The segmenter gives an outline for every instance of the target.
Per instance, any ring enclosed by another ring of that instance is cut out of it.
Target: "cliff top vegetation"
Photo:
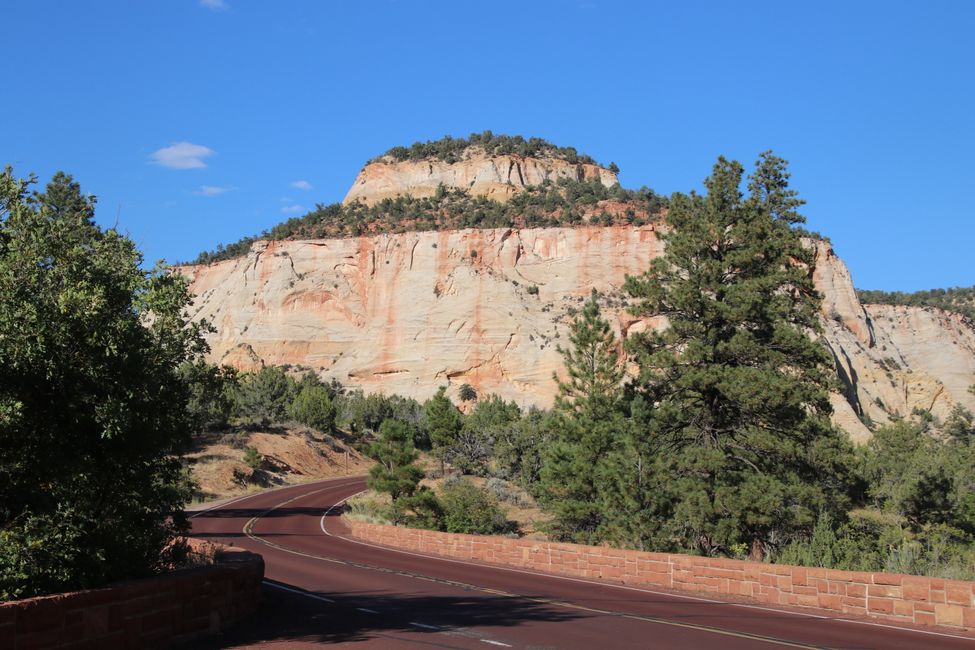
[[[960,314],[975,322],[975,286],[970,287],[959,287],[943,289],[933,289],[914,292],[887,292],[879,290],[870,290],[856,289],[861,302],[875,304],[918,306],[933,307]]]
[[[435,141],[417,142],[408,147],[400,146],[394,147],[378,157],[371,159],[368,163],[381,162],[388,158],[398,162],[410,160],[415,161],[430,159],[435,159],[450,163],[463,159],[464,152],[471,147],[478,147],[490,156],[512,155],[554,158],[561,159],[573,164],[599,164],[590,156],[578,153],[574,147],[560,147],[541,138],[533,137],[526,139],[521,136],[496,135],[490,129],[480,133],[472,133],[466,138],[455,138],[449,135]],[[618,171],[614,164],[610,165],[611,170]]]
[[[469,194],[466,190],[441,187],[434,196],[420,198],[406,195],[384,200],[372,206],[361,203],[320,205],[304,216],[292,218],[258,235],[246,237],[225,246],[221,244],[214,250],[201,253],[192,263],[209,264],[246,255],[253,243],[260,240],[314,239],[357,236],[387,232],[450,230],[469,228],[536,227],[627,224],[640,225],[655,220],[668,205],[668,199],[645,187],[638,190],[627,190],[618,185],[606,187],[597,179],[582,181],[565,178],[528,187],[513,196],[507,203]]]

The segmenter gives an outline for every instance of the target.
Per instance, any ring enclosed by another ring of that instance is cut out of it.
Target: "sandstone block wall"
[[[64,648],[74,650],[105,650],[164,647],[226,628],[257,610],[265,565],[260,555],[236,549],[222,549],[214,565],[183,570],[147,579],[128,582],[106,588],[0,603],[0,646],[14,650],[49,648]]]
[[[842,571],[673,554],[655,553],[497,537],[453,534],[348,521],[353,536],[373,543],[435,555],[528,569],[575,577],[606,580],[633,586],[656,587],[722,596],[744,597],[763,604],[818,608],[852,616],[866,616],[894,623],[944,626],[975,631],[975,582],[960,581],[896,574]]]

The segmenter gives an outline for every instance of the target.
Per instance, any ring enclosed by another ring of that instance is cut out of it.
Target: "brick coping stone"
[[[503,537],[456,534],[369,523],[343,518],[353,537],[380,545],[434,555],[574,577],[609,581],[630,586],[650,587],[730,598],[789,608],[815,608],[855,618],[864,618],[908,626],[940,626],[966,632],[975,632],[975,582],[899,574],[848,571],[676,554],[647,552]]]

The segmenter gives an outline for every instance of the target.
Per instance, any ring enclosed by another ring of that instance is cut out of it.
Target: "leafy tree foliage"
[[[191,418],[193,431],[219,430],[227,426],[234,411],[234,391],[237,385],[237,372],[234,368],[226,366],[220,367],[200,359],[193,363],[184,363],[180,369],[181,378],[190,392],[188,407],[188,411]]]
[[[818,511],[836,511],[844,506],[843,462],[848,453],[843,438],[830,426],[828,392],[832,369],[825,347],[807,335],[820,329],[816,316],[819,302],[808,271],[815,261],[792,226],[803,221],[796,209],[803,203],[788,186],[785,161],[763,153],[750,180],[746,198],[740,190],[744,168],[738,163],[720,158],[705,183],[706,194],[674,195],[667,217],[666,254],[655,260],[646,275],[628,280],[626,288],[638,301],[637,314],[666,316],[670,321],[667,330],[633,337],[630,348],[641,368],[636,391],[654,405],[654,435],[662,436],[668,449],[665,471],[672,477],[673,515],[665,525],[679,545],[705,554],[726,553],[734,546],[747,543],[753,557],[762,558],[779,540],[813,527]]]
[[[151,573],[166,561],[162,551],[186,527],[182,511],[189,494],[176,454],[186,446],[193,423],[187,407],[190,396],[179,369],[204,353],[203,324],[190,324],[185,311],[191,300],[183,277],[159,269],[143,271],[141,255],[131,240],[113,230],[102,230],[94,221],[95,198],[83,195],[77,182],[63,173],[56,174],[43,192],[29,193],[30,181],[17,180],[9,167],[0,174],[0,536],[0,600],[92,586]]]

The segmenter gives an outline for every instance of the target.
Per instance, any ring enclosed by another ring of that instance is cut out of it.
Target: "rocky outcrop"
[[[511,155],[490,156],[478,155],[478,148],[472,148],[462,161],[450,163],[435,159],[399,162],[388,159],[367,164],[359,173],[343,201],[345,205],[356,200],[372,205],[384,199],[406,194],[418,197],[434,196],[439,186],[464,189],[474,196],[483,196],[503,202],[524,187],[562,178],[584,180],[599,179],[606,187],[618,183],[616,174],[598,165],[582,163],[573,163],[557,158],[540,158]]]
[[[654,325],[629,316],[618,293],[627,275],[641,273],[663,249],[653,225],[534,229],[496,229],[394,234],[332,240],[257,242],[245,257],[210,265],[183,268],[196,295],[195,316],[210,319],[219,331],[210,338],[212,360],[245,368],[268,364],[306,366],[349,385],[424,399],[446,384],[454,396],[459,385],[469,383],[481,393],[493,392],[524,405],[551,405],[556,388],[551,376],[562,368],[556,345],[566,340],[568,324],[593,287],[609,296],[604,313],[622,335]],[[975,381],[975,333],[957,316],[924,308],[861,306],[846,268],[826,243],[818,242],[814,281],[824,296],[823,317],[826,340],[835,358],[842,391],[833,397],[837,422],[858,439],[870,435],[862,420],[886,421],[891,413],[907,414],[917,405],[943,417],[957,401],[975,409],[975,398],[964,390]]]

